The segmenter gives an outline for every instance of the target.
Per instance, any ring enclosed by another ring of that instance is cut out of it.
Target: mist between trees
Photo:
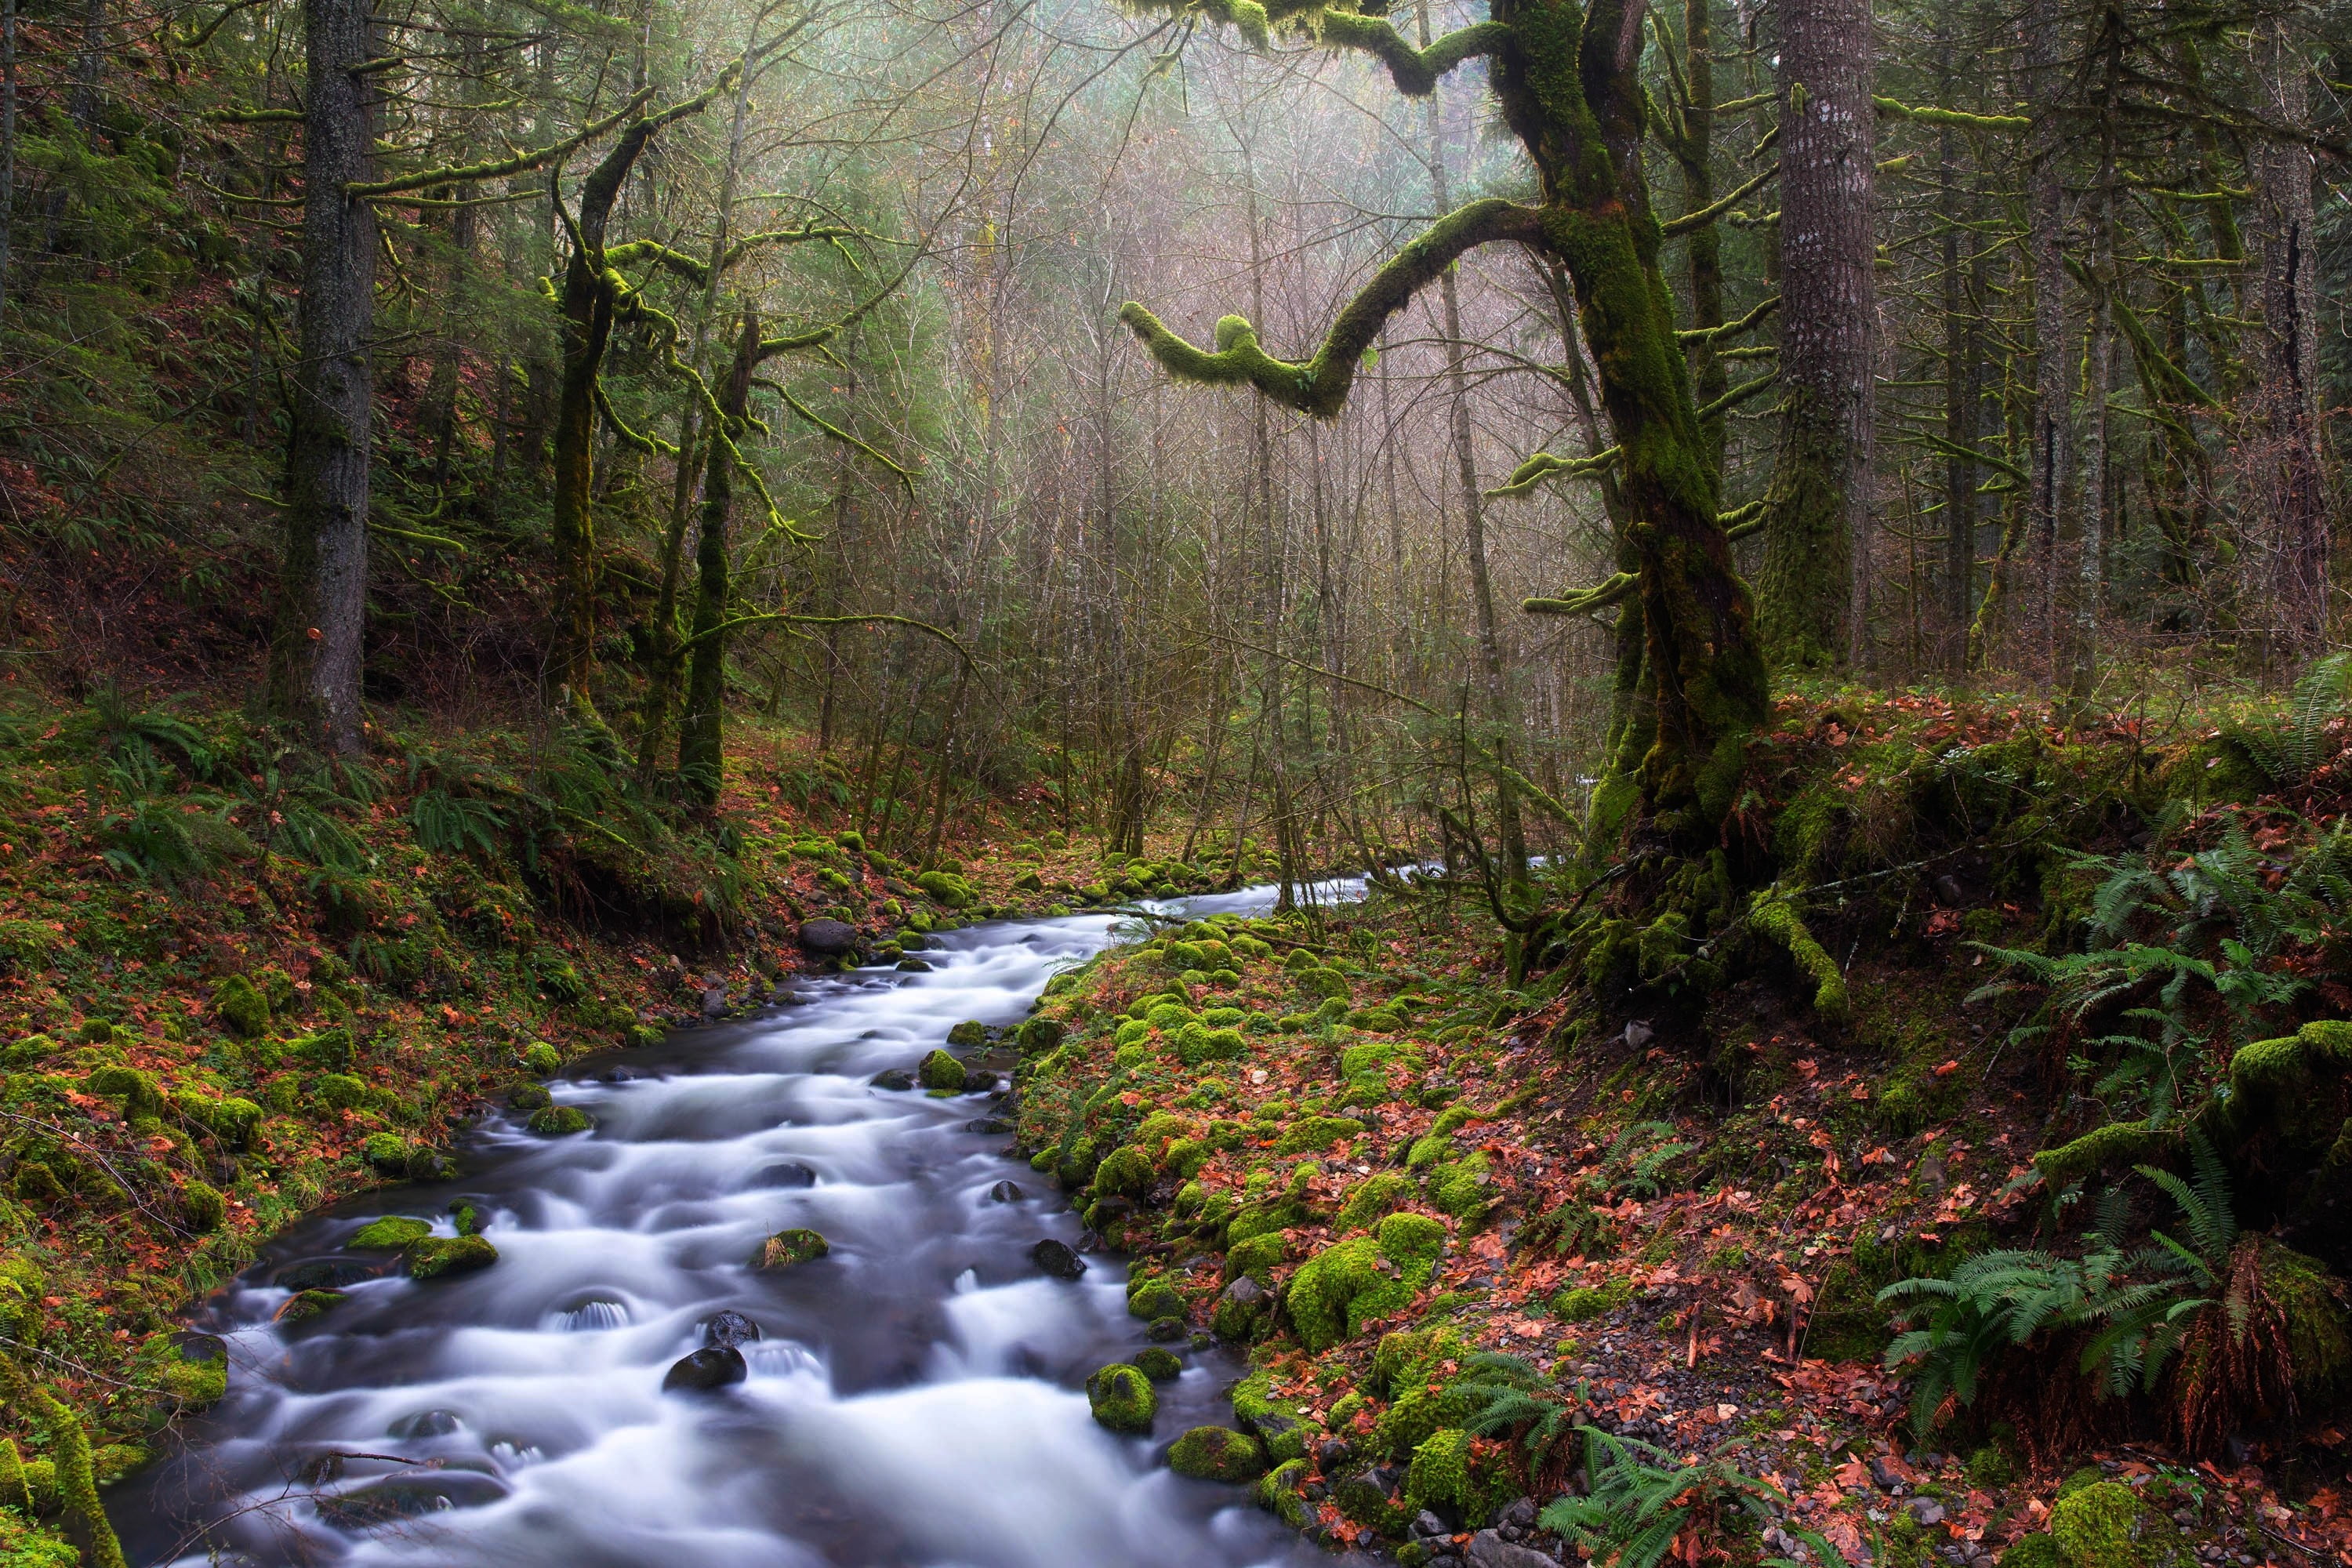
[[[1182,859],[1283,872],[1445,847],[1516,879],[1528,854],[1643,841],[1676,863],[1721,839],[1776,679],[1969,684],[2102,713],[2142,695],[2282,681],[2326,646],[2336,619],[2332,419],[2344,386],[2343,18],[2273,5],[1724,4],[1389,8],[1209,0],[1102,4],[686,3],[5,0],[0,36],[0,247],[7,531],[24,549],[10,615],[50,677],[234,689],[331,752],[363,746],[371,711],[574,726],[619,773],[690,812],[718,802],[730,723],[791,719],[813,730],[837,809],[928,851],[1003,790],[1049,791],[1067,825],[1132,855],[1166,821]]]

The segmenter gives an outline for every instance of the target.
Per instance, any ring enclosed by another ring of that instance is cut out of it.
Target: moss
[[[326,1073],[320,1075],[310,1087],[310,1097],[320,1106],[331,1110],[349,1110],[366,1104],[372,1097],[372,1091],[362,1080],[348,1074]]]
[[[478,1235],[451,1237],[428,1237],[411,1243],[404,1253],[411,1276],[422,1281],[452,1273],[472,1271],[495,1264],[499,1256],[494,1246],[483,1237]]]
[[[1350,1191],[1338,1218],[1342,1229],[1368,1229],[1409,1200],[1413,1186],[1409,1179],[1395,1172],[1379,1172],[1365,1179]]]
[[[2035,1153],[2032,1163],[2053,1190],[2069,1186],[2115,1167],[2164,1160],[2179,1147],[2180,1134],[2177,1127],[2157,1128],[2142,1121],[2126,1121],[2105,1126],[2063,1145]]]
[[[1486,1523],[1497,1505],[1517,1494],[1507,1471],[1491,1460],[1481,1460],[1470,1434],[1458,1428],[1441,1428],[1414,1447],[1403,1488],[1404,1507],[1412,1510],[1435,1505],[1448,1509],[1473,1528]]]
[[[823,1235],[812,1229],[795,1227],[780,1231],[768,1238],[751,1262],[752,1268],[765,1270],[785,1268],[822,1258],[829,1253],[829,1244]]]
[[[1205,1426],[1189,1429],[1171,1445],[1168,1463],[1176,1473],[1198,1479],[1236,1484],[1255,1479],[1266,1468],[1265,1454],[1255,1439],[1244,1434],[1223,1426]]]
[[[925,871],[913,879],[913,885],[938,903],[950,909],[961,910],[976,901],[978,896],[971,884],[959,876],[941,870]]]
[[[1224,1274],[1227,1279],[1247,1276],[1265,1289],[1272,1289],[1274,1270],[1286,1258],[1287,1245],[1280,1231],[1273,1231],[1242,1239],[1231,1245],[1226,1253]]]
[[[1339,1242],[1303,1264],[1292,1279],[1285,1298],[1293,1322],[1308,1350],[1319,1352],[1348,1336],[1361,1332],[1367,1322],[1402,1310],[1427,1281],[1444,1244],[1444,1227],[1424,1215],[1398,1213],[1381,1221],[1375,1235]]]
[[[1197,1066],[1209,1061],[1239,1059],[1246,1053],[1246,1042],[1239,1030],[1229,1026],[1214,1027],[1195,1021],[1187,1024],[1178,1032],[1177,1044],[1180,1058],[1187,1066]]]
[[[216,1404],[226,1395],[228,1366],[225,1353],[196,1362],[173,1355],[162,1368],[158,1377],[177,1411],[201,1411]]]
[[[1260,1507],[1274,1514],[1292,1529],[1304,1529],[1313,1521],[1313,1509],[1302,1493],[1309,1473],[1307,1461],[1300,1458],[1281,1462],[1260,1478],[1253,1494]]]
[[[1432,1203],[1443,1212],[1456,1217],[1467,1227],[1482,1223],[1486,1214],[1491,1180],[1490,1162],[1484,1152],[1474,1152],[1462,1160],[1441,1164],[1431,1173],[1429,1183]]]
[[[191,1228],[200,1234],[207,1234],[217,1229],[226,1218],[226,1199],[217,1189],[201,1181],[190,1180],[181,1189],[180,1196],[183,1209]]]
[[[935,1048],[923,1058],[919,1068],[918,1079],[925,1089],[956,1092],[963,1089],[967,1076],[963,1063],[945,1050]]]
[[[2024,1536],[2006,1549],[1999,1557],[1999,1568],[2072,1568],[2063,1549],[2054,1537],[2047,1533],[2037,1533]]]
[[[946,1045],[959,1049],[979,1047],[986,1043],[986,1028],[980,1021],[968,1019],[959,1023],[950,1029],[946,1037]]]
[[[345,1292],[330,1289],[313,1289],[299,1292],[280,1306],[274,1321],[285,1325],[298,1324],[321,1314],[347,1299]]]
[[[1187,1311],[1187,1304],[1181,1293],[1163,1279],[1147,1277],[1130,1289],[1128,1300],[1128,1309],[1131,1316],[1149,1321],[1171,1317],[1181,1317]]]
[[[2277,1304],[2284,1320],[2297,1405],[2308,1410],[2325,1409],[2352,1385],[2352,1322],[2340,1285],[2318,1261],[2267,1238],[2262,1244],[2260,1268],[2263,1288]]]
[[[260,1036],[268,1026],[272,1017],[268,1001],[250,979],[241,974],[231,974],[215,983],[213,994],[214,1013],[226,1030],[237,1038],[249,1039]]]
[[[1832,958],[1816,941],[1792,902],[1776,889],[1758,893],[1751,904],[1751,918],[1758,931],[1782,948],[1815,987],[1812,1002],[1815,1012],[1826,1021],[1843,1021],[1851,1012],[1844,977]]]
[[[2143,1512],[2141,1500],[2130,1485],[2105,1479],[2062,1497],[2050,1514],[2050,1531],[2073,1568],[2142,1568],[2149,1560],[2139,1538]]]
[[[1132,1363],[1154,1383],[1172,1381],[1181,1374],[1182,1363],[1175,1353],[1160,1346],[1148,1346],[1137,1352]]]
[[[17,1163],[11,1179],[11,1190],[18,1199],[38,1205],[54,1204],[67,1196],[66,1189],[50,1164],[45,1162],[27,1160]]]
[[[564,1136],[590,1131],[594,1125],[593,1118],[578,1107],[551,1105],[535,1111],[525,1123],[529,1131],[544,1136]]]
[[[1363,1130],[1360,1123],[1351,1119],[1313,1116],[1300,1119],[1286,1129],[1276,1142],[1275,1152],[1279,1156],[1323,1151],[1360,1135]]]
[[[432,1235],[432,1225],[428,1221],[412,1216],[387,1215],[370,1222],[343,1244],[347,1249],[373,1250],[377,1249],[398,1250]]]
[[[120,1101],[126,1121],[159,1115],[163,1100],[152,1075],[125,1066],[111,1065],[101,1067],[89,1074],[85,1087],[89,1093]]]
[[[1617,1276],[1599,1286],[1578,1288],[1561,1291],[1553,1298],[1551,1307],[1554,1315],[1563,1321],[1571,1323],[1588,1321],[1619,1310],[1633,1299],[1634,1288],[1630,1279]]]
[[[1311,994],[1328,1000],[1348,1001],[1352,994],[1352,988],[1346,975],[1335,968],[1315,967],[1303,970],[1297,975],[1298,984]]]
[[[174,1095],[173,1105],[184,1118],[197,1123],[231,1148],[243,1148],[248,1143],[263,1115],[262,1108],[250,1100],[234,1097],[215,1100],[198,1096]]]
[[[1112,1430],[1128,1433],[1149,1433],[1157,1412],[1158,1397],[1145,1371],[1133,1363],[1114,1363],[1099,1369],[1086,1381],[1086,1391],[1095,1421]]]
[[[555,1075],[561,1068],[562,1061],[560,1054],[552,1044],[542,1040],[535,1040],[521,1054],[521,1062],[528,1070],[543,1077]]]
[[[126,1568],[124,1555],[99,1499],[87,1436],[77,1416],[46,1390],[37,1390],[32,1398],[51,1428],[58,1489],[63,1507],[76,1518],[89,1543],[95,1568]]]
[[[1451,1136],[1475,1118],[1469,1107],[1455,1105],[1440,1113],[1428,1133],[1413,1142],[1408,1152],[1406,1164],[1408,1169],[1423,1169],[1441,1160],[1449,1150]]]
[[[406,1174],[410,1154],[409,1145],[395,1133],[380,1132],[370,1135],[362,1144],[361,1154],[362,1161],[380,1174],[395,1177]]]

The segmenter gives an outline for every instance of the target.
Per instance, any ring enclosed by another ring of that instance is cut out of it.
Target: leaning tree
[[[1416,47],[1381,14],[1386,0],[1366,0],[1360,10],[1291,0],[1152,0],[1155,10],[1233,26],[1259,46],[1276,30],[1377,58],[1402,93],[1423,96],[1467,59],[1485,58],[1504,121],[1524,148],[1538,177],[1534,202],[1483,198],[1441,216],[1382,266],[1340,311],[1310,357],[1292,362],[1267,353],[1249,320],[1229,314],[1216,323],[1213,350],[1199,348],[1132,301],[1121,315],[1167,372],[1190,382],[1253,385],[1270,401],[1324,418],[1343,408],[1358,368],[1390,319],[1470,250],[1515,243],[1567,270],[1616,444],[1606,455],[1622,500],[1629,589],[1638,605],[1645,645],[1640,702],[1621,732],[1588,823],[1595,848],[1614,841],[1630,822],[1676,861],[1715,844],[1736,803],[1748,741],[1769,710],[1769,687],[1748,588],[1735,571],[1719,506],[1719,487],[1661,264],[1663,237],[1642,170],[1647,99],[1638,68],[1645,34],[1643,0],[1490,0],[1490,17]]]

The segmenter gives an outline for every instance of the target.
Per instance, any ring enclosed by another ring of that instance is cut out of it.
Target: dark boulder
[[[748,1379],[748,1366],[740,1352],[730,1344],[700,1348],[677,1362],[668,1371],[662,1383],[662,1392],[682,1391],[698,1393],[713,1392]]]
[[[869,1081],[873,1087],[889,1090],[910,1090],[916,1087],[916,1079],[914,1074],[903,1068],[890,1068],[878,1073]]]
[[[807,951],[822,956],[837,956],[853,952],[857,946],[858,933],[856,928],[845,921],[830,918],[822,918],[803,922],[798,934],[800,944]]]
[[[1025,1195],[1023,1190],[1014,1183],[1009,1180],[1002,1180],[990,1188],[987,1195],[988,1201],[999,1203],[1013,1203],[1022,1201]]]
[[[971,1133],[984,1135],[999,1135],[1009,1134],[1014,1130],[1012,1123],[1001,1118],[989,1117],[973,1120],[966,1124],[965,1131]]]
[[[1068,1280],[1076,1280],[1087,1271],[1088,1265],[1068,1245],[1057,1239],[1048,1238],[1035,1244],[1031,1250],[1031,1258],[1042,1271],[1055,1278]]]
[[[765,1188],[806,1188],[815,1185],[816,1173],[810,1166],[796,1161],[786,1161],[766,1166],[758,1172],[752,1180],[752,1186]]]
[[[703,1324],[703,1337],[706,1347],[732,1350],[745,1343],[759,1341],[762,1336],[760,1327],[741,1312],[728,1310],[719,1311]]]

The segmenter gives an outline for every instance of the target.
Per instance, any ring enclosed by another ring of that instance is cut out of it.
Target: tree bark
[[[2055,0],[2031,0],[2025,18],[2026,88],[2032,110],[2027,187],[2027,254],[2033,284],[2032,313],[2035,353],[2034,402],[2030,445],[2026,531],[2040,562],[2041,622],[2046,672],[2056,674],[2058,546],[2065,481],[2074,448],[2070,341],[2067,330],[2063,239],[2064,218],[2062,39]]]
[[[1786,106],[1781,123],[1781,419],[1759,588],[1766,647],[1778,661],[1803,668],[1841,665],[1865,628],[1852,624],[1856,584],[1869,564],[1853,548],[1866,531],[1871,497],[1876,300],[1873,226],[1874,107],[1872,100],[1873,20],[1868,0],[1796,0],[1780,7]]]
[[[2326,636],[2331,526],[2320,461],[2317,332],[2318,295],[2312,155],[2307,144],[2289,138],[2308,125],[2307,64],[2300,47],[2296,17],[2289,15],[2262,20],[2252,30],[2252,78],[2262,119],[2287,134],[2262,137],[2252,147],[2261,325],[2257,336],[2257,417],[2263,438],[2258,461],[2266,473],[2268,537],[2259,542],[2269,568],[2258,591],[2269,603],[2274,654],[2291,661],[2318,646]]]
[[[733,437],[742,427],[752,379],[761,361],[758,316],[746,309],[729,370],[717,391],[718,417],[707,437],[695,605],[689,629],[686,700],[679,725],[678,773],[687,795],[706,808],[717,803],[721,780],[727,622],[731,596],[730,543],[735,455]]]
[[[306,45],[304,215],[301,286],[297,308],[299,360],[289,378],[291,402],[285,509],[286,529],[268,680],[273,707],[303,723],[312,738],[336,752],[355,752],[362,742],[362,694],[371,450],[373,289],[377,235],[373,207],[344,194],[346,185],[369,178],[375,117],[373,79],[352,68],[378,56],[377,32],[367,0],[305,0]]]

